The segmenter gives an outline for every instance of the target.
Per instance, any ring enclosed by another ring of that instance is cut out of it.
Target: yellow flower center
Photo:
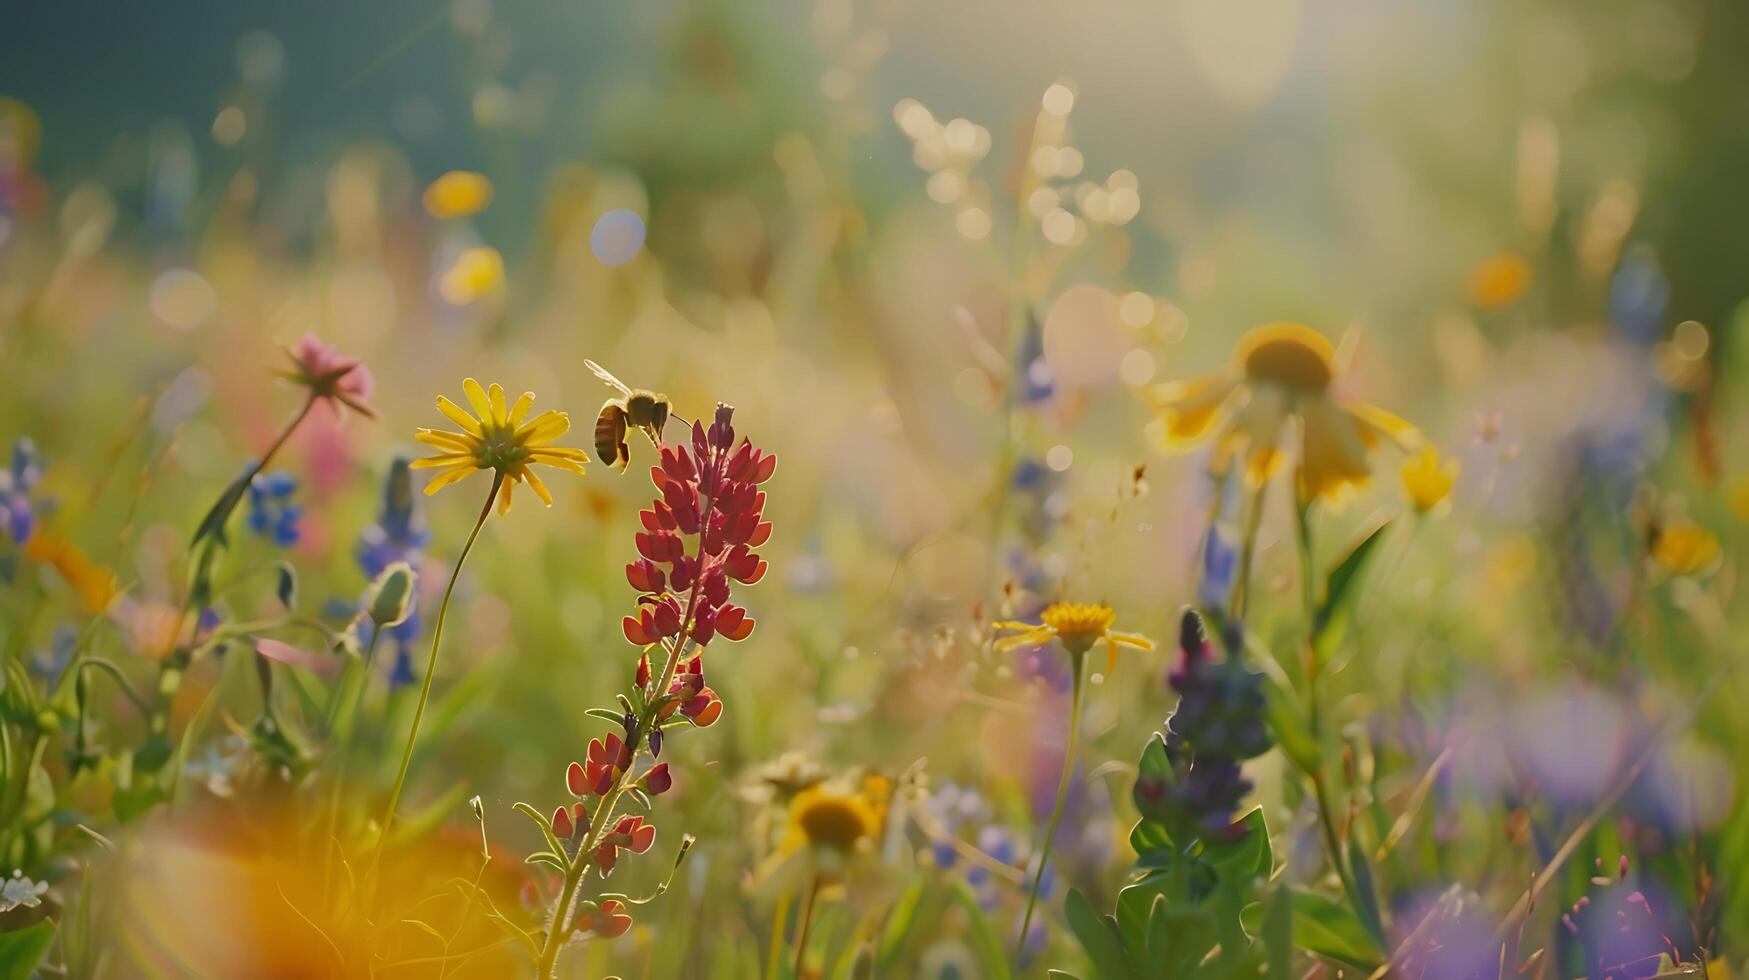
[[[842,851],[851,851],[860,839],[872,832],[867,807],[854,798],[820,793],[798,802],[796,821],[811,845],[827,847]]]
[[[1295,323],[1274,323],[1252,329],[1241,338],[1235,350],[1235,357],[1248,380],[1317,391],[1326,390],[1333,377],[1334,348],[1329,340],[1311,328]]]
[[[488,421],[482,420],[483,435],[474,450],[474,454],[482,468],[509,472],[526,463],[530,456],[529,450],[517,440],[515,431],[513,427],[495,425]]]
[[[1095,642],[1104,637],[1115,620],[1115,611],[1103,604],[1054,603],[1041,613],[1041,621],[1055,632],[1060,643],[1071,652],[1083,652]]]

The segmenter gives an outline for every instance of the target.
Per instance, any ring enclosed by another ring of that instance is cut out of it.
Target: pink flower
[[[359,359],[343,355],[312,333],[307,333],[287,352],[294,363],[294,369],[282,375],[310,389],[314,398],[326,399],[338,416],[341,404],[369,418],[376,418],[376,411],[367,403],[375,385],[372,375]]]

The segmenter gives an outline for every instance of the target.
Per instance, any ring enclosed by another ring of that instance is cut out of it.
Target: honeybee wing
[[[594,442],[597,456],[603,463],[623,472],[629,464],[629,448],[626,443],[627,415],[621,401],[616,399],[604,403],[596,421],[594,431]]]
[[[584,363],[596,377],[623,396],[629,396],[633,393],[631,389],[610,372],[592,360],[586,358]]]

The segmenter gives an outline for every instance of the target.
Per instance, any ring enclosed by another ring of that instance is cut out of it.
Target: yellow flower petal
[[[424,488],[425,495],[431,495],[477,471],[477,467],[470,464],[456,465],[432,478]],[[424,460],[414,461],[411,465],[416,467]]]
[[[477,440],[471,440],[462,434],[425,428],[416,431],[415,440],[437,448],[453,452],[470,454]]]
[[[532,406],[535,398],[533,392],[523,392],[511,408],[506,421],[506,425],[512,428],[518,427]]]
[[[503,482],[498,503],[498,511],[500,515],[507,513],[511,506],[513,491],[516,480],[512,478],[507,478]]]
[[[492,408],[490,400],[481,384],[472,377],[464,379],[463,386],[464,392],[475,414],[481,421],[483,425],[492,419]]]
[[[418,458],[410,461],[409,467],[415,469],[439,468],[455,465],[465,465],[471,468],[479,468],[471,453],[445,453],[435,456]]]
[[[1196,445],[1205,438],[1214,427],[1237,381],[1229,375],[1219,374],[1178,382],[1155,385],[1144,390],[1143,397],[1165,426],[1164,441],[1167,449],[1181,449]]]
[[[488,397],[492,413],[491,419],[493,426],[506,426],[508,413],[505,392],[501,385],[495,382],[490,385],[488,392]]]
[[[531,470],[524,468],[520,474],[526,481],[528,485],[543,502],[547,506],[552,506],[553,502],[552,496],[538,476]]]
[[[1362,435],[1369,447],[1375,445],[1379,436],[1389,439],[1405,451],[1414,450],[1422,444],[1422,436],[1417,427],[1391,412],[1365,402],[1344,402],[1341,407],[1358,420],[1361,424]]]
[[[444,415],[461,427],[465,432],[478,438],[483,436],[483,430],[479,421],[447,397],[439,395],[437,399],[437,407]]]
[[[568,415],[564,412],[549,410],[536,417],[517,431],[515,439],[518,443],[526,446],[537,447],[561,436],[570,429]]]
[[[1054,637],[1054,633],[1047,628],[1037,628],[1028,632],[999,640],[994,645],[994,649],[998,652],[1007,652],[1024,647],[1040,645],[1048,642]]]

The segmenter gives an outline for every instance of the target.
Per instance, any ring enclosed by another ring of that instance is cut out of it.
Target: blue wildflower
[[[289,473],[279,472],[256,474],[248,489],[249,508],[247,524],[251,532],[271,540],[278,547],[289,547],[296,544],[300,536],[300,525],[303,507],[290,501],[298,485],[297,479]],[[245,471],[254,467],[252,462]]]
[[[40,478],[40,458],[33,442],[28,438],[21,438],[14,443],[9,468],[0,472],[0,520],[15,543],[21,544],[29,538],[34,528],[35,511],[30,494]]]
[[[393,562],[404,561],[416,570],[423,564],[423,548],[430,541],[415,503],[408,457],[395,457],[384,482],[383,503],[377,522],[361,531],[356,550],[356,558],[362,571],[372,580]],[[403,645],[417,638],[422,626],[417,610],[417,598],[415,594],[413,609],[404,621],[390,629],[389,636]],[[404,657],[398,657],[390,683],[404,675],[411,680],[411,670]]]

